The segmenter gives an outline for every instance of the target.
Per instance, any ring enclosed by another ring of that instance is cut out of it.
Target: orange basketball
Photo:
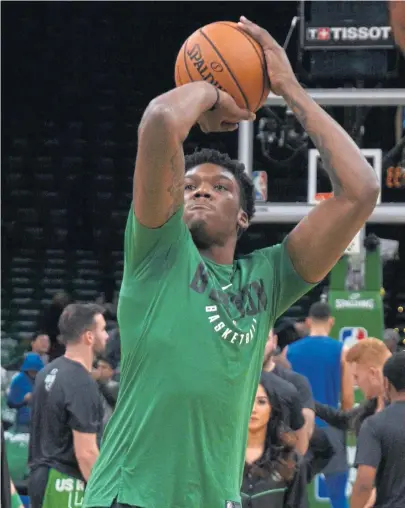
[[[264,55],[261,47],[255,40],[241,29],[236,23],[223,21],[210,24],[199,29],[186,40],[178,54],[175,66],[175,77],[176,87],[195,81],[206,81],[229,93],[234,99],[239,107],[248,109],[253,112],[257,111],[264,103],[270,90]]]

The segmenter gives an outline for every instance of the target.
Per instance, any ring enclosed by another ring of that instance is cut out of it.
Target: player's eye
[[[216,184],[214,188],[217,190],[222,191],[227,190],[226,187],[221,184]]]
[[[185,184],[185,190],[189,190],[190,191],[195,189],[195,186],[192,184]]]

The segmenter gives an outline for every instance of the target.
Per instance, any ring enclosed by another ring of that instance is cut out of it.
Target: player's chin
[[[214,242],[215,234],[215,226],[214,221],[212,221],[207,218],[192,216],[187,220],[185,221],[193,238],[194,242],[198,248],[207,248],[211,246]]]

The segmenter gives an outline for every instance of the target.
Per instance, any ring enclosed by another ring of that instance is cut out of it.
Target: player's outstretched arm
[[[159,96],[150,103],[143,116],[138,131],[138,145],[133,188],[134,212],[139,222],[149,228],[157,228],[165,224],[180,207],[183,201],[184,189],[184,161],[183,144],[191,128],[198,122],[204,132],[217,132],[234,130],[240,121],[255,118],[248,111],[240,109],[229,95],[204,82],[198,82],[185,85]]]
[[[271,86],[274,93],[282,95],[290,108],[312,139],[322,158],[323,164],[332,182],[334,197],[323,202],[298,224],[289,236],[287,244],[290,256],[296,270],[306,281],[315,283],[324,278],[341,256],[350,242],[363,225],[375,207],[379,191],[378,180],[373,170],[349,135],[318,105],[310,97],[297,81],[284,51],[271,36],[268,32],[242,17],[240,26],[262,45],[266,59]]]

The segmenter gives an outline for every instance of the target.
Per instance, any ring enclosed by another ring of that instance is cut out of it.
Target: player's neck
[[[254,450],[259,450],[259,449],[263,450],[266,439],[267,428],[266,426],[261,429],[254,431],[250,431],[249,429],[248,436],[247,445],[247,449]]]
[[[94,356],[93,352],[91,348],[85,347],[81,344],[75,345],[66,345],[66,351],[64,356],[70,360],[77,362],[84,366],[87,371],[91,372],[94,360]]]
[[[326,328],[322,326],[319,326],[315,327],[311,327],[309,334],[309,336],[313,336],[328,337],[329,335],[329,330]]]
[[[224,245],[213,245],[206,249],[199,249],[200,254],[204,257],[218,264],[228,265],[232,265],[234,260],[235,251],[236,243],[231,237]]]
[[[398,402],[405,402],[405,392],[403,391],[401,392],[397,392],[391,395],[391,403]]]

